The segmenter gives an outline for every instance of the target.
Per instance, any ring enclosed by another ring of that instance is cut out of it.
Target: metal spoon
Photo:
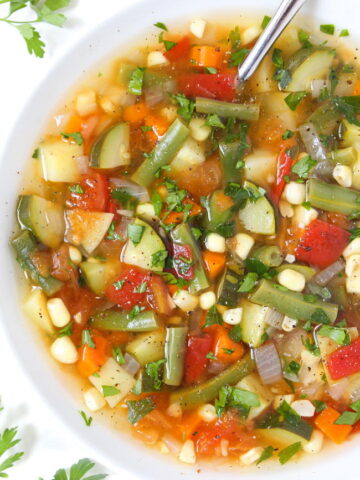
[[[241,88],[244,82],[250,78],[256,70],[265,56],[269,51],[274,43],[302,6],[306,0],[283,0],[280,6],[271,20],[242,64],[238,67],[237,84],[237,88]]]

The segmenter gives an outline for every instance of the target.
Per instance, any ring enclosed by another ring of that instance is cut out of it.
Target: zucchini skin
[[[208,197],[207,201],[206,212],[206,216],[204,220],[204,225],[207,230],[215,232],[220,225],[227,224],[232,218],[234,214],[234,208],[232,207],[222,211],[218,209],[217,195],[224,194],[224,190],[216,190]]]
[[[184,361],[186,346],[186,338],[188,330],[186,326],[168,327],[166,331],[165,352],[165,357],[166,361],[164,371],[164,378],[163,380],[165,384],[173,386],[180,386],[183,377],[184,367]]]
[[[259,248],[253,253],[253,257],[259,260],[263,263],[269,267],[279,267],[283,260],[283,255],[279,247],[275,245],[266,245],[268,246],[263,246]]]
[[[92,147],[90,154],[90,166],[94,168],[103,169],[112,169],[130,164],[129,143],[130,131],[128,123],[122,122],[112,126],[103,133],[95,142]],[[121,146],[123,146],[123,150],[121,150]],[[116,154],[118,158],[114,158]]]
[[[284,291],[278,288],[278,285],[268,280],[263,279],[256,290],[250,297],[250,301],[260,305],[271,307],[292,318],[299,320],[310,320],[313,313],[318,309],[322,309],[327,315],[332,323],[336,320],[338,312],[338,306],[335,304],[323,302],[309,303],[304,300],[304,296],[300,293],[289,291]]]
[[[206,403],[214,399],[218,394],[220,388],[225,385],[234,385],[254,370],[255,364],[250,355],[248,354],[239,360],[217,376],[199,385],[178,390],[170,395],[170,404],[176,403],[180,405],[183,410],[191,409],[201,404]]]
[[[354,213],[360,212],[360,204],[356,201],[359,197],[359,191],[338,185],[325,183],[315,179],[310,179],[307,186],[308,190],[308,200],[312,206],[329,212],[341,213],[347,215]]]
[[[112,310],[107,310],[92,317],[90,320],[92,326],[104,330],[115,331],[138,332],[148,332],[156,330],[159,328],[158,320],[154,312],[150,311],[145,311],[140,313],[132,319],[127,312],[124,312]]]
[[[12,240],[11,244],[16,253],[16,258],[21,266],[28,274],[34,283],[42,288],[47,295],[53,295],[63,287],[63,283],[50,275],[46,277],[42,276],[31,259],[31,254],[38,250],[38,245],[34,236],[27,230],[25,230]]]

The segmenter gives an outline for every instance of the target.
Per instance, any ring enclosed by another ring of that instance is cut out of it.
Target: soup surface
[[[312,32],[290,26],[241,92],[235,89],[236,68],[245,58],[268,21],[268,17],[239,27],[212,24],[198,18],[177,35],[160,22],[153,27],[159,34],[154,43],[133,51],[82,87],[53,120],[33,154],[18,202],[17,217],[20,228],[11,245],[31,287],[24,302],[25,313],[45,332],[51,356],[89,383],[83,396],[87,414],[105,409],[125,412],[132,432],[146,443],[191,464],[202,458],[225,457],[232,463],[248,465],[275,457],[283,464],[301,452],[318,453],[325,442],[345,443],[360,427],[360,340],[358,336],[360,280],[360,180],[359,139],[360,87],[355,59],[341,42],[348,33],[325,24]]]

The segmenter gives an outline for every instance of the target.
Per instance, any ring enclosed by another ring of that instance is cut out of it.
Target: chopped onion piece
[[[180,451],[182,447],[182,444],[175,438],[169,434],[165,434],[162,438],[162,440],[164,443],[169,449],[173,454],[178,454]]]
[[[284,315],[274,309],[268,308],[268,310],[265,316],[265,322],[275,328],[280,330],[282,326],[283,318],[284,320]]]
[[[274,383],[278,381],[283,377],[281,361],[278,352],[274,343],[272,342],[267,342],[267,343],[258,348],[254,348],[254,353],[256,366],[261,379],[264,384],[270,384]]]
[[[117,210],[117,212],[118,214],[126,217],[130,217],[130,218],[134,216],[134,212],[131,210],[124,210],[121,209]]]
[[[127,353],[125,353],[124,358],[125,362],[122,366],[125,371],[130,375],[134,376],[139,370],[140,369],[140,365],[135,358],[130,355]]]
[[[299,127],[298,129],[307,152],[313,159],[318,161],[325,160],[327,157],[325,149],[315,128],[313,124],[309,122]]]
[[[148,88],[145,92],[145,98],[146,102],[150,107],[154,107],[165,99],[165,94],[162,88],[156,87],[151,87],[153,88]]]
[[[144,187],[125,179],[112,177],[109,181],[117,188],[122,188],[126,190],[130,195],[138,199],[142,203],[148,202],[150,200],[148,190]]]
[[[347,378],[343,378],[337,382],[332,384],[328,386],[327,390],[329,395],[336,401],[340,401],[343,397],[346,390],[349,384],[349,379]]]
[[[323,270],[316,274],[312,280],[317,284],[321,286],[324,286],[328,283],[345,268],[345,263],[343,259],[340,259],[335,262]]]

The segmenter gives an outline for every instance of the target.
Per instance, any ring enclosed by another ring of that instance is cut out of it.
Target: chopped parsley
[[[86,329],[82,331],[82,345],[87,345],[92,348],[94,348],[96,347],[91,335],[90,331],[87,329]]]
[[[295,111],[302,100],[306,97],[308,93],[305,91],[301,91],[299,92],[294,92],[290,94],[284,99],[286,103],[292,111]]]
[[[117,388],[113,386],[109,385],[102,385],[101,387],[103,396],[106,397],[118,395],[120,392],[121,391]]]
[[[143,83],[145,68],[143,67],[138,67],[132,72],[131,77],[128,86],[128,90],[130,94],[135,95],[141,95],[142,93]]]
[[[154,208],[155,215],[158,217],[159,217],[162,209],[163,203],[161,195],[156,191],[154,191],[151,197],[151,202]]]
[[[236,408],[245,418],[248,415],[250,408],[259,406],[260,402],[259,398],[257,394],[250,391],[227,385],[221,387],[218,394],[218,399],[215,400],[215,408],[217,416],[220,418],[227,408]]]
[[[123,239],[115,230],[116,224],[113,220],[113,222],[111,222],[106,238],[107,240],[114,241],[122,241]]]
[[[69,185],[68,188],[71,193],[73,193],[81,195],[85,192],[84,191],[80,184],[76,184],[74,185]]]
[[[238,290],[238,292],[244,293],[246,292],[250,292],[254,287],[258,278],[258,274],[254,272],[251,272],[247,273],[242,282]]]
[[[163,364],[164,366],[166,359],[162,359],[155,362],[148,363],[145,368],[146,373],[153,381],[153,385],[155,390],[160,390],[162,386],[162,378]]]
[[[79,132],[75,132],[71,133],[61,132],[61,135],[65,138],[74,140],[75,143],[80,146],[83,145],[84,139],[81,133]]]
[[[129,224],[128,227],[128,236],[135,246],[136,246],[140,243],[145,230],[145,227],[142,225],[133,224]]]
[[[147,289],[147,283],[146,281],[142,281],[138,286],[133,289],[133,293],[145,293]]]
[[[88,417],[84,411],[79,411],[80,414],[83,419],[86,426],[89,427],[91,426],[93,419],[93,417],[89,416]]]
[[[278,455],[279,459],[279,460],[282,465],[286,463],[297,453],[301,450],[302,444],[301,442],[297,442],[293,444],[292,444],[280,451]]]
[[[193,115],[195,107],[195,102],[187,98],[184,94],[180,93],[177,94],[169,94],[171,98],[179,107],[178,106],[177,112],[186,122],[190,121]]]
[[[120,365],[121,365],[125,364],[125,360],[121,349],[120,346],[115,346],[117,347],[113,347],[112,351],[112,355],[115,361]]]
[[[144,306],[134,305],[130,312],[128,313],[128,317],[131,319],[136,318],[145,308]]]
[[[152,254],[151,263],[151,267],[159,267],[163,268],[165,265],[166,258],[168,257],[168,253],[167,250],[160,250]]]
[[[300,179],[307,179],[309,174],[312,169],[317,163],[317,161],[312,159],[309,155],[305,155],[307,156],[304,156],[294,164],[291,170],[294,174],[298,175]]]
[[[263,451],[261,455],[258,460],[257,459],[256,465],[258,465],[264,461],[272,457],[275,450],[274,447],[270,446],[267,446]]]
[[[333,24],[322,24],[324,25],[320,25],[320,31],[326,34],[330,35],[334,35],[335,31],[335,25]]]
[[[216,360],[217,360],[217,358],[214,354],[213,352],[209,352],[206,356],[207,359]]]
[[[282,136],[282,139],[286,140],[292,138],[294,136],[294,132],[290,130],[286,130]]]
[[[246,48],[242,48],[242,49],[235,51],[233,51],[230,58],[230,62],[229,62],[231,67],[235,67],[241,65],[250,51],[250,50]]]
[[[264,29],[266,28],[270,21],[271,21],[272,17],[265,15],[263,18],[261,25],[261,28]]]
[[[215,305],[213,305],[208,311],[205,318],[204,328],[206,328],[213,325],[222,325],[223,321],[221,314],[218,311]]]
[[[155,409],[155,403],[151,398],[147,397],[140,400],[127,401],[128,413],[128,420],[131,424],[135,424],[153,410]]]
[[[317,332],[319,335],[327,337],[331,339],[335,342],[340,345],[348,345],[350,342],[350,337],[346,329],[342,328],[335,327],[328,325],[323,325]]]
[[[117,281],[116,281],[112,284],[116,290],[121,290],[123,287],[125,280],[119,280]]]
[[[206,120],[206,125],[210,126],[211,127],[225,129],[225,126],[217,114],[211,114],[210,116],[209,114]]]
[[[240,324],[236,325],[235,325],[230,329],[229,334],[229,338],[235,342],[240,342],[242,338],[242,336],[241,327]]]

